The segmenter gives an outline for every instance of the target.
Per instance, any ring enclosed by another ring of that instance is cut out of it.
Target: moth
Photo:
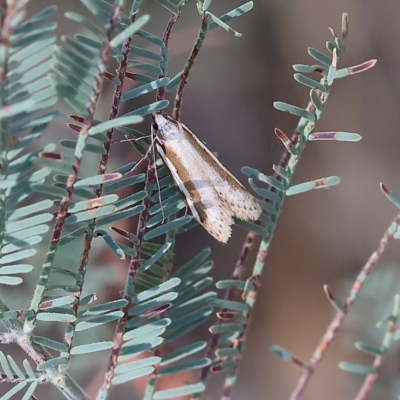
[[[234,222],[232,216],[244,220],[257,220],[262,211],[257,201],[242,185],[220,162],[206,146],[182,123],[164,114],[155,114],[152,128],[154,140],[158,153],[169,171],[186,204],[193,216],[204,228],[207,232],[220,242],[226,243],[231,235],[231,226]]]

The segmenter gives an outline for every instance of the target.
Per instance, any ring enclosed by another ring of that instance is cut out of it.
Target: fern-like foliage
[[[173,265],[176,236],[198,224],[186,212],[185,204],[165,166],[157,158],[151,137],[130,125],[141,123],[144,117],[167,108],[166,93],[176,89],[173,116],[178,120],[188,76],[209,30],[222,28],[235,36],[241,36],[227,22],[253,9],[250,1],[219,17],[210,12],[211,0],[196,2],[201,23],[197,39],[182,70],[168,77],[168,41],[187,1],[157,0],[157,7],[166,9],[171,15],[161,38],[145,29],[150,16],[140,14],[143,0],[132,0],[129,13],[123,13],[123,1],[80,0],[90,13],[90,18],[71,12],[64,14],[83,32],[72,37],[63,36],[58,47],[53,32],[57,25],[47,21],[55,11],[54,7],[47,8],[29,20],[24,20],[27,0],[9,0],[3,11],[0,49],[1,85],[0,134],[1,145],[0,186],[0,284],[19,285],[23,279],[14,275],[31,272],[33,268],[29,260],[52,220],[53,225],[48,248],[30,304],[24,310],[13,310],[0,298],[2,322],[9,332],[1,336],[2,343],[17,343],[37,365],[35,373],[25,359],[20,367],[14,358],[0,353],[3,381],[15,384],[4,398],[9,398],[29,385],[23,399],[31,398],[38,383],[53,383],[67,398],[83,399],[88,397],[68,373],[73,356],[108,351],[109,356],[98,398],[107,398],[112,387],[148,375],[144,399],[164,399],[187,395],[197,398],[205,391],[205,380],[209,372],[228,372],[225,388],[227,398],[234,382],[262,268],[285,196],[337,184],[338,177],[323,178],[297,185],[291,183],[297,162],[307,143],[313,140],[358,141],[360,135],[344,132],[312,132],[323,110],[334,80],[370,68],[373,62],[338,71],[337,63],[344,52],[347,26],[344,18],[342,35],[327,44],[328,56],[310,48],[309,53],[319,65],[294,65],[296,80],[311,89],[309,104],[304,108],[278,102],[274,107],[301,117],[294,136],[290,139],[278,128],[275,133],[285,146],[285,154],[271,177],[247,166],[243,169],[253,190],[259,197],[263,212],[257,222],[236,221],[250,233],[242,254],[246,254],[255,235],[262,237],[251,279],[243,280],[239,274],[217,283],[217,288],[228,291],[222,300],[212,288],[210,249],[204,249],[182,266]],[[94,293],[84,294],[87,273],[93,259],[95,239],[108,247],[118,260],[125,260],[127,272],[125,285],[119,298],[101,303]],[[57,94],[72,112],[69,128],[76,138],[61,140],[62,152],[52,144],[31,152],[28,146],[44,131],[55,115],[51,110]],[[145,174],[133,162],[109,171],[110,152],[117,130],[126,136],[146,163]],[[181,338],[206,322],[215,310],[219,321],[210,327],[210,343],[199,341],[180,346]],[[109,116],[99,120],[97,108],[106,79],[113,87]],[[160,388],[162,378],[176,376],[188,372],[192,378],[171,389]],[[120,111],[126,101],[135,101],[153,92],[155,100],[124,114]],[[89,335],[110,323],[115,323],[115,336],[94,342]],[[61,326],[62,336],[51,340],[38,332],[38,323],[45,327]],[[74,265],[63,262],[59,254],[72,248],[81,250]],[[118,225],[121,221],[136,216],[138,220],[135,232]],[[30,201],[33,191],[45,195],[46,200]],[[321,79],[316,81],[302,74],[319,71]],[[135,184],[141,188],[129,195],[123,194]],[[124,89],[130,80],[137,84],[132,90]],[[97,168],[85,168],[89,159]],[[200,376],[195,378],[195,370],[201,370]]]
[[[348,15],[343,15],[341,36],[337,36],[331,29],[334,42],[327,42],[328,56],[313,48],[308,49],[308,54],[320,64],[314,65],[294,65],[294,79],[310,89],[310,100],[305,108],[281,102],[273,103],[276,109],[299,116],[299,122],[292,137],[288,138],[286,134],[276,127],[275,133],[285,147],[285,152],[279,164],[273,166],[274,174],[270,176],[252,168],[244,167],[242,171],[248,176],[251,187],[263,200],[259,202],[264,211],[257,223],[239,221],[238,224],[251,231],[241,253],[247,255],[249,243],[252,243],[254,232],[262,238],[251,277],[245,281],[240,281],[240,274],[234,277],[237,279],[217,282],[217,287],[226,290],[225,300],[213,300],[212,304],[221,309],[217,324],[210,328],[214,337],[211,341],[214,345],[208,352],[209,357],[215,354],[212,367],[203,370],[202,379],[206,378],[209,372],[225,371],[227,375],[224,387],[224,395],[228,397],[236,380],[238,365],[245,340],[252,309],[256,298],[259,281],[276,225],[285,197],[316,189],[334,186],[340,182],[340,178],[335,176],[326,177],[299,184],[291,184],[298,161],[308,142],[317,140],[358,141],[362,137],[356,133],[342,132],[312,132],[324,109],[334,80],[367,70],[377,62],[372,60],[354,67],[337,69],[337,65],[345,49],[348,25]],[[289,352],[280,348],[275,353],[287,360],[294,360]],[[315,80],[302,73],[320,73],[320,81]],[[234,301],[235,296],[240,292],[243,302]],[[243,264],[245,257],[241,256],[239,263]]]
[[[8,399],[30,384],[23,398],[30,398],[38,383],[52,382],[67,398],[85,398],[83,391],[67,374],[71,356],[113,349],[99,397],[106,397],[111,384],[119,384],[152,373],[145,398],[168,398],[204,391],[204,384],[195,382],[167,391],[154,389],[157,378],[208,366],[211,361],[203,357],[188,359],[205,348],[205,342],[197,342],[161,356],[162,344],[172,343],[204,322],[213,313],[209,302],[217,293],[206,291],[212,281],[207,275],[212,266],[207,249],[201,252],[181,268],[171,270],[175,236],[195,225],[190,216],[180,213],[185,206],[166,169],[155,158],[146,134],[127,126],[142,121],[142,117],[168,107],[163,93],[181,84],[183,74],[186,78],[192,62],[170,80],[167,76],[169,34],[186,1],[174,4],[168,0],[159,0],[159,5],[173,13],[162,38],[143,29],[150,17],[138,15],[143,1],[133,0],[129,15],[122,12],[122,1],[81,0],[92,15],[91,19],[69,11],[65,16],[90,33],[61,38],[61,45],[55,46],[54,23],[45,23],[57,9],[49,7],[27,21],[23,21],[28,1],[9,1],[3,11],[1,55],[2,80],[0,197],[1,205],[1,284],[17,285],[23,281],[14,275],[30,272],[34,267],[25,260],[35,255],[35,248],[49,228],[49,222],[55,219],[48,249],[30,305],[25,310],[11,310],[2,302],[2,320],[9,332],[2,342],[16,342],[38,365],[35,374],[25,360],[21,369],[11,356],[0,356],[4,381],[17,383],[6,395]],[[100,237],[118,259],[130,259],[125,288],[120,298],[99,305],[94,294],[82,295],[93,242]],[[56,93],[72,111],[70,127],[78,139],[61,140],[62,152],[58,152],[53,144],[29,153],[28,145],[41,134],[55,115],[49,108],[56,102]],[[146,174],[136,171],[134,164],[125,165],[112,172],[106,172],[113,135],[116,129],[135,141],[135,150],[150,159]],[[219,26],[238,36],[225,22],[250,10],[251,2],[218,18],[208,11],[211,1],[198,8],[204,23],[195,46],[199,49],[207,31]],[[115,321],[117,325],[113,340],[95,342],[75,341],[79,334]],[[105,79],[114,85],[111,112],[106,122],[95,120],[95,114]],[[121,116],[120,104],[155,91],[156,101]],[[79,244],[83,249],[77,265],[62,265],[57,255],[63,248]],[[38,322],[47,325],[61,324],[65,328],[62,340],[55,340],[36,334]],[[138,232],[129,232],[118,227],[119,221],[139,214]],[[90,173],[81,164],[91,157],[98,160],[98,171]],[[141,183],[145,188],[122,198],[121,190]],[[27,203],[33,192],[44,194],[48,199]],[[132,90],[123,91],[126,79],[134,80],[138,85]],[[111,61],[119,64],[115,74],[108,70]],[[153,242],[161,237],[167,237],[163,244]],[[53,183],[45,179],[52,173]],[[131,43],[133,37],[142,44]]]

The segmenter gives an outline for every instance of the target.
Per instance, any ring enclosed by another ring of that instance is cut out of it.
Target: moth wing
[[[203,149],[203,153],[202,155],[205,159],[208,166],[208,174],[211,180],[220,200],[230,217],[235,216],[240,219],[245,220],[257,220],[260,215],[262,210],[257,201],[233,175],[227,170],[213,153],[206,147],[204,143],[199,140],[183,123],[180,123],[183,129],[184,134],[193,141],[197,142],[197,145]]]
[[[168,169],[175,183],[182,195],[187,205],[191,211],[194,218],[200,222],[200,218],[198,213],[194,205],[191,194],[189,193],[178,174],[177,170],[174,165],[170,161],[166,155],[163,148],[160,144],[156,143],[157,151],[161,157],[164,163]]]
[[[202,182],[197,178],[195,190],[191,189],[190,186],[185,185],[181,177],[176,168],[166,155],[163,146],[157,143],[157,150],[167,168],[168,168],[175,183],[182,195],[193,216],[207,231],[210,234],[220,242],[226,243],[231,235],[231,225],[233,224],[232,213],[228,208],[224,207],[217,192],[214,187],[206,182],[215,178],[215,175],[209,176],[206,171],[202,173],[206,179]]]
[[[262,210],[257,201],[252,195],[248,193],[246,189],[237,181],[235,177],[230,174],[232,179],[233,179],[238,183],[234,186],[226,183],[221,176],[221,184],[216,186],[215,188],[222,204],[231,211],[231,215],[243,220],[257,220],[260,215]]]
[[[183,124],[168,117],[156,114],[156,119],[159,129],[159,134],[156,139],[157,148],[159,153],[170,172],[174,181],[195,218],[213,237],[222,242],[226,243],[231,234],[232,216],[245,220],[255,220],[261,215],[261,209],[257,201],[221,163],[203,143]]]

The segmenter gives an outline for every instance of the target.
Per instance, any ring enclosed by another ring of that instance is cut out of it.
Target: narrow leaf
[[[172,221],[168,222],[149,231],[144,235],[144,239],[147,240],[154,239],[154,238],[164,234],[174,229],[176,229],[185,225],[191,221],[192,217],[190,216],[185,216],[180,218],[179,218]]]
[[[164,77],[153,81],[147,84],[142,85],[126,92],[122,95],[121,100],[124,101],[135,98],[148,93],[160,87],[167,85],[169,81],[169,78]]]
[[[125,116],[113,119],[107,121],[94,126],[88,131],[89,135],[94,135],[108,130],[114,128],[121,126],[125,126],[142,122],[143,120],[144,119],[139,116],[135,115],[131,115],[129,116]]]
[[[150,17],[149,15],[143,15],[127,28],[117,35],[111,40],[110,45],[112,47],[116,47],[121,44],[124,40],[130,37],[139,30],[149,21]]]
[[[145,271],[158,261],[169,249],[171,247],[171,243],[167,242],[150,258],[140,265],[138,269],[138,272],[143,272]]]
[[[236,31],[223,21],[219,18],[217,17],[213,14],[208,11],[205,11],[205,15],[209,16],[213,22],[228,32],[232,34],[237,37],[241,37],[242,35],[242,34]]]
[[[281,102],[274,102],[273,105],[276,109],[285,112],[289,112],[289,113],[306,119],[312,122],[315,122],[315,116],[308,111],[304,109],[287,103]]]
[[[71,354],[75,355],[80,354],[85,354],[89,353],[102,351],[110,349],[115,345],[112,341],[102,341],[104,342],[99,342],[88,344],[76,346],[72,348],[71,353]]]
[[[346,371],[362,375],[366,375],[376,373],[376,369],[373,367],[369,365],[359,364],[347,362],[344,361],[339,363],[339,368],[345,371]]]
[[[290,196],[293,195],[306,192],[312,190],[317,189],[324,188],[336,185],[340,183],[340,178],[336,176],[330,176],[332,177],[323,178],[303,183],[291,186],[290,188],[286,190],[286,195]]]
[[[252,9],[254,4],[252,0],[242,5],[219,17],[220,20],[224,22],[228,22],[234,18],[238,17],[246,13]],[[209,30],[215,29],[219,26],[217,23],[213,22],[209,25]]]
[[[153,398],[155,400],[160,400],[186,396],[194,394],[201,393],[205,390],[205,385],[202,383],[197,383],[193,384],[188,384],[184,386],[158,391],[154,393]]]

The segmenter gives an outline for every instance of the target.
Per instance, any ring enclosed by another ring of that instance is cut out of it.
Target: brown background
[[[297,118],[273,109],[272,102],[278,100],[305,107],[309,90],[293,81],[291,65],[295,63],[315,63],[306,53],[308,45],[325,50],[325,41],[330,39],[329,26],[339,33],[342,11],[350,14],[350,29],[347,50],[340,66],[355,65],[375,57],[379,61],[373,70],[336,82],[317,130],[341,130],[360,133],[364,139],[358,143],[315,142],[309,145],[299,164],[295,179],[299,182],[337,174],[342,178],[341,184],[329,190],[310,192],[286,200],[262,279],[262,283],[235,392],[233,399],[287,399],[302,371],[284,362],[267,351],[271,343],[282,345],[304,360],[309,357],[333,315],[333,311],[322,292],[322,285],[328,283],[339,299],[346,295],[350,283],[376,246],[382,234],[396,213],[395,207],[385,199],[379,188],[380,180],[400,194],[398,175],[400,135],[399,128],[400,70],[398,1],[379,1],[257,0],[253,11],[230,24],[244,35],[238,39],[219,28],[211,32],[191,73],[182,111],[182,121],[216,152],[223,163],[244,183],[246,179],[240,173],[241,165],[250,165],[268,173],[282,153],[282,144],[273,136],[273,127],[279,127],[290,135],[297,122]],[[372,357],[362,356],[354,349],[353,341],[366,339],[377,346],[384,332],[373,325],[389,312],[393,294],[400,290],[396,285],[398,247],[393,242],[367,287],[367,293],[352,311],[341,333],[314,377],[304,397],[309,400],[354,398],[361,382],[357,377],[340,371],[336,364],[342,360],[371,363]],[[179,241],[177,264],[184,262],[205,246],[211,246],[216,264],[214,271],[217,279],[228,277],[239,252],[244,232],[236,227],[233,237],[226,246],[220,245],[198,227]],[[196,36],[200,20],[192,0],[185,8],[171,38],[170,69],[172,76],[181,68]],[[395,399],[399,392],[395,380],[398,373],[398,363],[392,356],[383,372],[383,377],[370,399]],[[75,2],[59,2],[60,32],[71,34],[77,27],[62,17],[62,11],[73,10],[82,12],[82,6]],[[161,9],[145,29],[161,34],[169,15]],[[210,10],[218,16],[242,3],[235,0],[215,0]],[[64,116],[48,134],[54,142],[67,134],[63,127],[66,121]],[[211,384],[210,399],[218,399],[220,394],[216,378]],[[53,2],[37,0],[31,6],[31,12]],[[154,10],[153,1],[147,1],[144,9]],[[390,292],[384,285],[389,280],[394,284]],[[105,99],[103,119],[107,116],[108,104]]]

